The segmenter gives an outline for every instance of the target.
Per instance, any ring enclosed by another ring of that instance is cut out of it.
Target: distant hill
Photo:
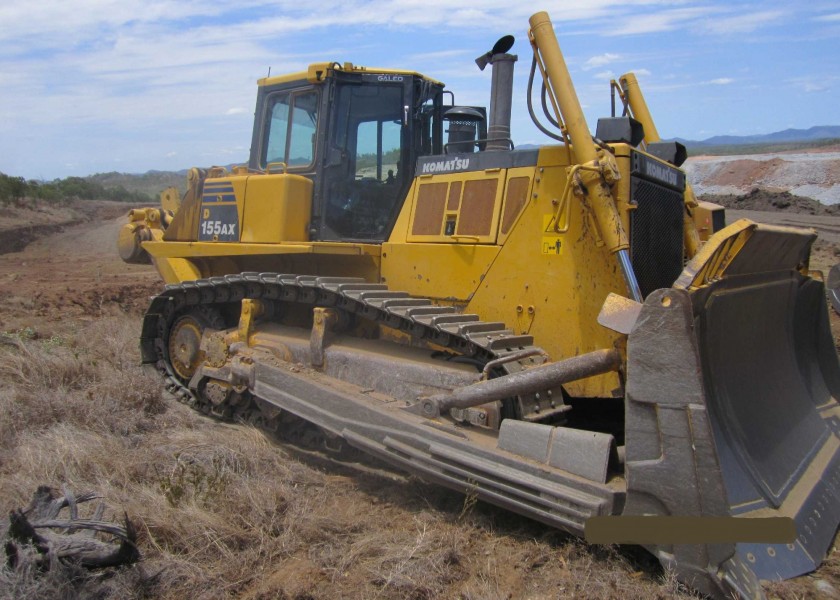
[[[768,134],[743,136],[716,136],[700,141],[675,138],[688,147],[744,145],[789,143],[794,142],[811,142],[819,140],[834,139],[840,138],[840,126],[815,126],[808,129],[789,129]]]
[[[699,154],[701,149],[705,154],[708,149],[712,149],[714,154],[725,154],[727,149],[732,149],[732,154],[743,154],[745,149],[735,149],[731,147],[750,147],[749,152],[771,152],[819,146],[831,144],[840,144],[840,126],[831,126],[825,125],[812,127],[808,129],[789,129],[767,134],[743,136],[720,135],[701,140],[691,140],[679,137],[668,139],[678,141],[686,146],[690,150],[694,150],[693,154]],[[533,144],[516,145],[516,149],[529,149],[540,147]]]
[[[132,174],[113,172],[95,174],[84,178],[90,181],[100,184],[107,189],[121,187],[132,192],[144,193],[153,198],[157,198],[161,191],[169,187],[178,187],[183,193],[186,188],[186,170],[176,172],[152,170],[142,174]]]

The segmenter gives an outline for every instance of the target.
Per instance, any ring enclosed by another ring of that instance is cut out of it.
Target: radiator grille
[[[637,177],[631,177],[631,201],[637,208],[631,212],[630,243],[631,260],[643,297],[656,289],[670,287],[680,274],[683,267],[683,217],[684,205],[682,193]]]

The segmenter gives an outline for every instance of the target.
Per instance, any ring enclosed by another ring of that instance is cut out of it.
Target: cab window
[[[268,130],[262,156],[261,166],[265,168],[268,164],[282,162],[291,170],[306,170],[312,166],[315,154],[315,146],[318,117],[318,95],[315,90],[281,93],[271,96],[269,102],[269,115]]]
[[[401,142],[401,121],[384,121],[378,120],[361,122],[358,127],[357,136],[356,163],[355,179],[374,179],[380,181],[389,181],[393,183],[400,162]]]

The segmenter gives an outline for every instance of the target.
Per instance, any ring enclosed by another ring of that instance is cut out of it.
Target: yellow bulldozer
[[[248,166],[190,170],[186,194],[164,193],[161,208],[133,209],[119,237],[119,252],[129,262],[151,261],[167,285],[144,315],[141,338],[142,360],[158,368],[173,395],[205,413],[303,436],[317,432],[330,447],[345,444],[425,478],[591,540],[596,526],[610,541],[642,544],[684,583],[715,597],[762,597],[760,580],[792,577],[816,569],[833,541],[840,516],[840,370],[829,327],[824,284],[808,267],[814,232],[741,220],[724,227],[721,211],[698,204],[680,167],[686,151],[679,143],[661,141],[632,73],[614,83],[624,110],[599,120],[594,137],[585,119],[547,13],[532,15],[528,35],[533,51],[526,106],[538,127],[556,142],[517,150],[510,138],[514,63],[508,35],[475,62],[492,70],[490,107],[458,105],[442,83],[419,73],[330,62],[314,64],[303,72],[260,79]]]

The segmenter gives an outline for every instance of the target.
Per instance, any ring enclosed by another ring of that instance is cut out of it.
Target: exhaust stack
[[[492,66],[491,95],[487,150],[510,150],[512,145],[510,130],[512,103],[514,63],[518,60],[518,56],[506,53],[514,44],[514,36],[507,35],[498,40],[492,49],[488,52],[476,59],[476,63],[483,72],[488,63]]]

